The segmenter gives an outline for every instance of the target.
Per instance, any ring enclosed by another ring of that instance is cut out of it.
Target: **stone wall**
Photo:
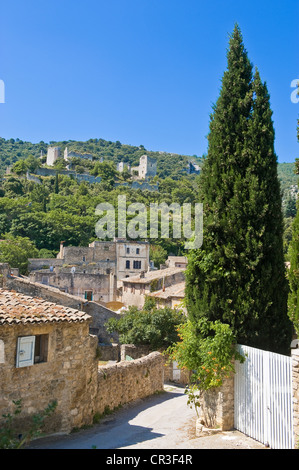
[[[112,341],[118,341],[118,334],[109,334],[104,326],[110,317],[118,318],[118,314],[111,310],[93,301],[85,301],[79,297],[65,293],[56,288],[37,283],[31,282],[25,278],[10,276],[10,269],[8,264],[0,264],[0,286],[12,290],[34,297],[43,298],[44,300],[83,311],[91,315],[92,321],[90,325],[90,329],[92,333],[98,336],[99,342],[105,343],[109,343]]]
[[[113,343],[109,344],[99,344],[98,347],[98,356],[100,361],[115,361],[119,362],[120,360],[120,345],[117,343]]]
[[[182,385],[186,385],[190,382],[191,371],[178,369],[176,363],[172,361],[169,361],[169,357],[162,350],[157,351],[162,354],[164,367],[164,383],[171,382],[176,383]],[[121,361],[130,360],[140,358],[145,356],[153,352],[151,348],[147,345],[142,345],[124,344],[120,346],[120,355]]]
[[[98,397],[96,401],[96,413],[101,414],[108,408],[112,410],[126,403],[149,396],[157,392],[164,390],[164,361],[162,355],[158,352],[153,352],[146,356],[132,361],[123,361],[112,365],[108,365],[100,367],[98,373]]]
[[[121,361],[125,361],[128,357],[132,359],[138,359],[149,354],[154,351],[149,347],[151,346],[143,345],[137,346],[133,344],[122,344],[120,347],[120,353]]]
[[[51,322],[41,325],[34,324],[6,325],[0,328],[0,427],[4,420],[2,414],[13,413],[15,409],[12,400],[22,400],[22,412],[14,423],[15,431],[23,433],[29,428],[32,416],[44,410],[53,400],[57,400],[57,407],[53,415],[46,419],[43,432],[47,435],[58,433],[68,433],[75,429],[93,424],[95,418],[122,405],[151,395],[164,389],[164,361],[161,353],[155,352],[136,360],[120,362],[114,365],[98,367],[97,346],[97,338],[89,334],[88,322],[80,323],[63,323]],[[16,346],[18,337],[28,335],[48,335],[48,353],[46,362],[38,363],[26,367],[16,368]]]
[[[32,258],[28,259],[28,270],[31,271],[41,269],[46,269],[52,267],[61,266],[61,268],[63,264],[63,260],[56,258]]]
[[[47,433],[60,432],[67,432],[76,427],[91,424],[97,396],[97,366],[98,362],[96,356],[97,338],[90,335],[88,322],[80,323],[64,323],[50,322],[42,325],[33,324],[1,325],[0,336],[4,351],[4,360],[0,365],[0,415],[14,412],[13,400],[22,400],[22,412],[19,416],[18,422],[23,432],[27,429],[30,416],[45,409],[51,401],[57,400],[57,407],[52,417],[47,420],[46,425]],[[16,346],[18,337],[29,335],[49,335],[47,361],[20,368],[16,368]]]
[[[57,173],[62,175],[71,177],[75,178],[78,182],[87,181],[87,182],[92,184],[101,182],[101,177],[96,177],[92,175],[84,173],[85,174],[80,174],[74,171],[70,170],[66,170],[42,167],[41,168],[36,169],[35,174],[42,176],[55,176]],[[51,167],[51,163],[47,163],[50,165]]]
[[[30,280],[33,282],[39,283],[57,288],[72,295],[78,296],[85,301],[85,293],[90,292],[90,300],[106,303],[116,299],[116,279],[113,275],[99,272],[92,272],[95,268],[77,269],[73,274],[70,268],[57,268],[52,271],[48,269],[36,270],[30,273]]]
[[[223,380],[223,384],[220,388],[212,389],[204,393],[201,409],[203,419],[206,426],[210,428],[218,428],[224,431],[228,431],[234,429],[234,376],[232,373],[229,378]]]

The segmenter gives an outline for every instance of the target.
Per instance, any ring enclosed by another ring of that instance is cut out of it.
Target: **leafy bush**
[[[178,326],[182,324],[186,321],[186,317],[181,311],[168,308],[160,309],[155,308],[149,300],[145,305],[144,309],[140,311],[135,307],[130,307],[129,311],[121,316],[119,319],[111,318],[106,324],[106,328],[109,333],[116,332],[119,334],[119,339],[122,344],[149,345],[153,349],[165,349],[175,343],[179,339],[177,330]]]
[[[200,319],[197,324],[189,320],[184,324],[180,325],[178,329],[178,334],[180,341],[168,348],[167,352],[171,360],[177,361],[180,368],[192,371],[189,387],[185,390],[188,395],[188,404],[195,406],[196,410],[200,405],[200,401],[204,392],[210,389],[220,387],[224,378],[228,378],[234,370],[234,365],[233,360],[237,359],[243,362],[244,358],[234,349],[235,337],[230,326],[219,321],[212,322],[204,319]]]

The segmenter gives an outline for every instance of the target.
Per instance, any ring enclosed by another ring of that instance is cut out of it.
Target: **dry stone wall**
[[[96,401],[96,412],[100,414],[104,413],[107,407],[111,410],[129,402],[146,397],[153,394],[164,390],[164,361],[162,355],[158,352],[153,352],[147,356],[131,361],[122,361],[116,364],[103,366],[99,368],[98,375],[98,397]]]
[[[9,265],[4,264],[0,264],[0,287],[6,288],[10,290],[14,290],[23,294],[38,298],[42,298],[47,301],[86,312],[92,317],[92,321],[90,325],[91,332],[98,336],[99,342],[105,343],[109,343],[112,341],[118,341],[118,334],[108,334],[105,325],[109,318],[118,318],[118,314],[111,310],[93,301],[85,301],[79,297],[65,293],[56,288],[38,283],[32,282],[25,278],[10,276],[9,273]]]

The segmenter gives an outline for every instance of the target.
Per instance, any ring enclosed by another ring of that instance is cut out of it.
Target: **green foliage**
[[[156,266],[159,270],[161,264],[164,264],[167,258],[167,250],[162,247],[163,246],[157,245],[151,245],[150,250],[150,259],[153,261],[155,268]]]
[[[29,444],[30,441],[35,438],[40,437],[45,419],[53,414],[57,406],[56,400],[52,401],[42,412],[34,414],[30,419],[29,429],[25,432],[19,432],[23,430],[17,430],[18,426],[16,422],[17,417],[22,413],[22,400],[17,400],[12,402],[15,406],[13,414],[4,414],[2,415],[5,420],[0,429],[0,449],[20,449]]]
[[[14,268],[19,268],[21,274],[27,274],[28,262],[28,258],[38,258],[39,253],[35,246],[29,238],[19,237],[6,236],[4,240],[0,240],[0,262],[4,262],[9,263],[10,266]]]
[[[153,350],[158,349],[165,349],[178,340],[177,327],[186,321],[186,318],[182,312],[168,308],[162,309],[155,308],[152,300],[148,300],[144,307],[141,311],[134,307],[130,307],[129,311],[121,316],[119,319],[113,318],[109,319],[106,325],[107,331],[110,333],[117,332],[119,335],[120,344],[149,345]]]
[[[79,153],[92,153],[93,161],[72,157],[72,165],[84,167],[86,172],[98,173],[96,169],[100,164],[100,157],[105,159],[104,169],[110,164],[114,175],[117,161],[125,161],[132,165],[138,164],[139,158],[145,153],[158,160],[158,175],[153,180],[159,183],[159,191],[151,192],[113,186],[110,171],[106,172],[107,180],[97,184],[79,183],[74,178],[60,174],[56,176],[40,177],[41,184],[26,180],[23,175],[4,175],[0,189],[0,239],[8,236],[29,238],[38,250],[45,249],[58,252],[61,239],[67,245],[85,246],[96,238],[95,227],[97,220],[95,209],[100,202],[110,202],[116,209],[118,195],[126,195],[128,204],[141,201],[148,209],[151,203],[170,203],[197,202],[202,200],[199,184],[200,179],[199,175],[187,175],[184,170],[190,157],[202,166],[203,161],[195,156],[191,157],[148,151],[142,146],[136,147],[106,141],[102,139],[91,139],[85,142],[70,141],[49,143],[61,147],[61,152],[67,146],[69,151],[75,151]],[[0,138],[0,169],[18,162],[32,172],[39,167],[43,160],[40,156],[41,150],[45,154],[49,145],[45,143],[33,144],[16,139],[5,140]],[[180,240],[172,237],[172,220],[170,217],[170,237],[156,239],[150,252],[157,267],[170,255],[185,254],[183,236]],[[283,186],[286,190],[294,184],[288,164],[283,164],[283,169],[280,173]],[[291,235],[286,230],[285,235],[284,253],[287,254]],[[129,177],[124,173],[116,173],[116,178],[125,180]],[[118,228],[116,219],[116,232]]]
[[[288,300],[288,313],[291,320],[294,326],[297,335],[299,335],[299,212],[298,210],[293,222],[292,227],[292,239],[289,252],[290,256],[290,268],[288,274],[290,289]],[[299,174],[299,159],[296,159],[296,173]],[[298,121],[298,142],[299,140],[299,119]],[[299,199],[297,202],[297,210],[299,206]]]
[[[188,386],[186,392],[188,395],[188,405],[195,406],[196,412],[200,404],[204,392],[221,386],[224,379],[229,377],[231,373],[234,373],[234,360],[244,361],[244,357],[237,352],[234,347],[236,339],[230,326],[219,321],[212,322],[202,318],[196,323],[189,320],[184,324],[180,325],[178,329],[178,334],[180,341],[168,348],[167,352],[170,358],[178,362],[179,367],[193,372]]]
[[[204,234],[202,248],[190,253],[186,277],[186,305],[190,319],[196,323],[202,317],[214,322],[218,320],[230,325],[239,343],[283,353],[289,349],[291,330],[287,312],[287,287],[283,248],[283,223],[280,188],[277,172],[277,160],[274,150],[274,132],[268,92],[257,71],[254,75],[242,39],[240,28],[236,26],[230,41],[227,59],[228,67],[224,74],[220,94],[211,116],[208,153],[199,180],[199,192],[204,212]]]

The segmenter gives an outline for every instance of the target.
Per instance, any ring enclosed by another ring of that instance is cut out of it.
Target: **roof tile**
[[[36,298],[12,291],[7,290],[0,288],[0,325],[9,324],[15,324],[24,323],[22,324],[57,322],[82,322],[90,320],[91,316],[82,311],[60,305],[43,300],[45,299]]]

